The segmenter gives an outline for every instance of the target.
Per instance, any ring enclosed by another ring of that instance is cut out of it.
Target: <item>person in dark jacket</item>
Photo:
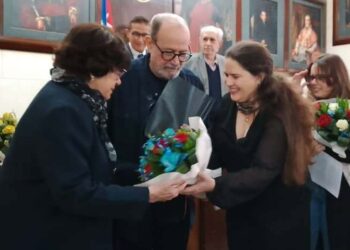
[[[304,185],[307,176],[308,166],[314,151],[311,131],[313,124],[313,113],[310,105],[289,86],[285,77],[278,76],[273,74],[273,63],[270,53],[261,43],[250,41],[244,41],[237,44],[226,52],[225,70],[226,82],[230,92],[223,99],[220,109],[213,117],[213,125],[210,129],[213,147],[213,152],[210,164],[212,168],[222,167],[227,170],[227,174],[214,179],[204,174],[200,175],[196,184],[187,188],[181,193],[196,195],[206,191],[208,199],[214,204],[226,210],[227,235],[230,250],[249,250],[253,249],[270,250],[282,249],[287,250],[309,250],[308,218],[309,214],[309,191]]]
[[[113,249],[112,233],[113,219],[120,218],[137,219],[141,218],[149,203],[173,199],[184,186],[183,182],[177,182],[160,185],[153,185],[148,188],[134,187],[122,187],[111,184],[116,165],[117,156],[106,131],[107,121],[106,100],[110,98],[113,90],[121,84],[120,78],[130,63],[128,53],[121,39],[113,34],[109,29],[97,24],[83,24],[73,28],[55,53],[54,67],[51,80],[42,88],[25,112],[19,123],[9,150],[0,173],[0,249],[15,250],[25,249],[32,250],[56,250],[99,249],[109,250]]]
[[[154,16],[151,21],[151,35],[145,38],[149,54],[137,60],[133,61],[130,69],[123,77],[124,84],[113,94],[109,105],[110,113],[109,133],[113,144],[119,153],[119,159],[126,162],[139,163],[139,157],[142,153],[142,146],[147,139],[145,135],[145,127],[151,112],[168,81],[178,76],[202,90],[203,86],[195,75],[188,70],[182,69],[183,65],[191,56],[189,30],[184,19],[174,14],[166,13],[161,13]],[[184,197],[180,197],[168,202],[152,205],[141,223],[133,223],[129,220],[117,222],[119,226],[116,241],[122,249],[130,250],[143,249],[186,250],[189,228],[189,200]],[[139,182],[135,169],[125,169],[119,173],[119,184],[128,185]]]

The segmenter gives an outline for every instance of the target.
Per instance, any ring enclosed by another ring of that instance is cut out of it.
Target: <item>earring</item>
[[[95,80],[95,76],[91,74],[90,75],[90,80]]]

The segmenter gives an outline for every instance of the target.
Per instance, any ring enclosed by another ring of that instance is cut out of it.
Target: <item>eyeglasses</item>
[[[329,77],[328,75],[324,75],[320,74],[321,75],[309,75],[305,77],[306,82],[310,82],[315,79],[317,80],[315,81],[324,81],[328,79]]]
[[[134,32],[131,32],[131,35],[137,38],[141,38],[142,37],[143,38],[148,35],[150,34],[146,33],[141,33],[136,31],[132,31]]]
[[[127,71],[127,70],[123,68],[124,69],[116,69],[115,72],[118,76],[120,79]]]
[[[166,61],[170,61],[174,59],[177,56],[180,62],[185,62],[189,60],[192,56],[192,54],[189,46],[189,52],[185,52],[175,53],[175,52],[170,50],[166,51],[162,50],[154,40],[154,43],[158,49],[161,53],[161,55],[162,59]]]

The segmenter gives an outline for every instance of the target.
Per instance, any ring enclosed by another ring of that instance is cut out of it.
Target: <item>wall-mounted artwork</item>
[[[153,0],[149,1],[127,0],[110,0],[112,11],[111,15],[113,16],[113,27],[118,28],[118,27],[128,25],[130,20],[137,16],[143,16],[150,20],[154,14],[162,12],[173,12],[173,0]],[[100,20],[100,0],[98,0],[97,9],[97,20]]]
[[[199,52],[199,38],[200,28],[207,25],[213,25],[219,27],[223,30],[224,34],[223,45],[220,53],[223,54],[226,49],[231,46],[235,39],[235,34],[236,16],[235,18],[236,8],[235,10],[236,5],[235,0],[191,0],[193,1],[185,0],[174,0],[174,12],[184,17],[188,24],[191,34],[191,46],[192,52]]]
[[[333,3],[333,45],[337,45],[346,44],[350,43],[350,0],[334,0]]]
[[[284,34],[284,24],[285,10],[284,1],[272,0],[246,0],[242,2],[242,39],[245,40],[249,39],[257,41],[264,45],[270,52],[273,58],[275,67],[282,68],[283,64],[284,35],[277,35],[280,34]]]
[[[325,17],[324,4],[322,3],[313,2],[298,0],[292,0],[290,6],[290,23],[289,46],[288,68],[297,69],[305,69],[309,63],[315,60],[319,55],[321,51],[324,51],[325,45]]]
[[[1,35],[0,39],[4,41],[13,41],[13,44],[27,44],[28,48],[32,47],[34,51],[40,51],[40,46],[30,46],[31,44],[35,45],[40,44],[44,45],[56,41],[60,41],[70,29],[70,28],[79,23],[91,22],[95,20],[95,0],[1,0],[2,10],[0,14],[1,23]]]

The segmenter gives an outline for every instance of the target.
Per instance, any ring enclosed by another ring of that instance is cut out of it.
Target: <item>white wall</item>
[[[36,94],[49,79],[50,75],[49,70],[52,66],[52,55],[48,54],[24,52],[4,50],[0,50],[0,115],[5,112],[15,112],[18,117],[21,117],[28,105]]]

